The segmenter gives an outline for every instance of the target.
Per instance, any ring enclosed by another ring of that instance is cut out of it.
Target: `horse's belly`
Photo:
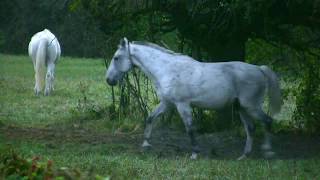
[[[204,108],[215,109],[220,109],[230,104],[234,101],[235,97],[231,95],[225,93],[223,94],[208,95],[204,94],[198,97],[194,97],[191,101],[191,103],[192,105]]]

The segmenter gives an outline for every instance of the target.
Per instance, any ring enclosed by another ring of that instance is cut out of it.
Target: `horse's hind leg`
[[[37,97],[39,95],[41,90],[40,83],[40,81],[42,80],[38,79],[38,77],[37,73],[41,73],[39,72],[37,72],[36,65],[36,61],[33,57],[32,59],[34,67],[34,72],[35,72],[34,76],[35,80],[34,92]]]
[[[253,109],[248,112],[252,118],[261,120],[263,122],[265,131],[265,137],[263,145],[261,147],[265,152],[265,156],[269,157],[273,155],[274,153],[273,151],[272,153],[271,136],[271,132],[272,118],[265,113],[263,112],[261,108],[257,109]]]
[[[37,75],[36,73],[35,76],[35,83],[34,92],[37,97],[39,95],[41,90],[39,82]]]
[[[151,136],[153,123],[156,118],[161,114],[166,111],[167,107],[167,104],[163,102],[160,102],[160,103],[146,119],[145,122],[146,128],[145,126],[144,135],[144,140],[142,146],[143,147],[149,147],[152,145],[148,142]]]
[[[53,62],[52,64],[48,64],[46,77],[46,81],[45,94],[46,96],[50,94],[50,93],[53,89],[54,77],[55,65]]]
[[[192,159],[196,159],[197,157],[198,152],[199,154],[199,149],[198,144],[195,138],[195,132],[194,128],[192,124],[192,110],[189,104],[185,103],[176,103],[177,109],[183,121],[187,132],[191,140],[192,150],[191,160]]]
[[[54,87],[55,73],[55,64],[51,64],[53,65],[49,66],[51,70],[51,80],[50,78],[51,82],[50,81],[51,86],[50,87],[51,91],[54,91]]]
[[[238,160],[242,160],[242,159],[246,158],[247,155],[252,151],[252,147],[253,141],[252,134],[255,128],[250,119],[251,119],[246,112],[242,109],[240,111],[240,118],[244,126],[246,133],[246,142],[243,154],[238,158]]]

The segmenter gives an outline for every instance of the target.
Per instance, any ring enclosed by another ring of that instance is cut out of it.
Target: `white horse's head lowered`
[[[34,66],[35,74],[35,86],[34,90],[36,95],[38,96],[43,87],[42,82],[45,76],[45,95],[49,95],[54,89],[54,82],[55,66],[61,55],[61,50],[60,45],[55,35],[48,30],[49,29],[45,29],[37,33],[32,37],[28,47],[28,53],[32,60]],[[46,76],[44,73],[47,66],[47,71]]]
[[[115,53],[108,68],[106,72],[106,80],[109,85],[113,86],[117,84],[117,81],[121,80],[123,76],[124,73],[130,70],[133,66],[132,61],[130,57],[130,50],[129,41],[126,39],[128,38],[124,38],[120,40],[120,45],[119,43],[118,49]]]

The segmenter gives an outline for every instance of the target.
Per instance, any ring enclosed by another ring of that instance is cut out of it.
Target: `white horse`
[[[172,52],[172,51],[151,43],[135,42],[129,43],[125,37],[121,41],[119,46],[112,59],[111,63],[106,72],[106,82],[111,85],[116,85],[117,81],[121,79],[124,73],[125,73],[135,66],[141,69],[153,82],[160,101],[160,103],[146,120],[146,127],[144,133],[143,147],[150,147],[149,141],[151,134],[153,120],[167,110],[170,106],[174,105],[177,109],[185,125],[187,132],[191,138],[192,150],[192,154],[191,158],[196,158],[199,150],[194,134],[194,128],[192,124],[192,105],[205,108],[218,109],[236,102],[240,105],[239,112],[246,131],[247,138],[243,154],[237,159],[243,159],[251,152],[253,140],[251,134],[254,130],[253,119],[261,120],[265,126],[265,141],[261,148],[269,155],[272,155],[270,134],[272,118],[262,111],[262,107],[265,91],[267,88],[270,101],[269,106],[272,114],[279,112],[281,107],[281,99],[279,86],[277,78],[274,72],[266,66],[257,66],[241,62],[207,63],[203,63],[196,61],[190,57]]]
[[[44,75],[45,67],[47,67],[47,71],[45,79],[45,95],[49,95],[54,88],[54,77],[55,65],[59,59],[61,54],[60,44],[54,34],[51,33],[47,28],[42,31],[37,33],[32,37],[28,47],[28,51],[29,55],[32,59],[34,67],[35,75],[35,85],[34,90],[36,95],[39,95],[43,87]]]

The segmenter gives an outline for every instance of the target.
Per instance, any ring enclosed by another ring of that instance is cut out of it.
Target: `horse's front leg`
[[[144,140],[142,146],[143,147],[149,147],[152,145],[148,142],[151,136],[153,123],[156,118],[161,114],[166,111],[167,107],[166,103],[162,102],[160,102],[160,103],[150,114],[146,119],[145,122],[146,128],[145,126],[144,135]]]
[[[187,103],[178,103],[177,105],[176,103],[177,109],[183,121],[187,132],[191,140],[192,150],[191,160],[192,159],[196,159],[198,154],[200,150],[199,149],[198,144],[195,138],[195,130],[192,124],[192,110],[189,104]]]

